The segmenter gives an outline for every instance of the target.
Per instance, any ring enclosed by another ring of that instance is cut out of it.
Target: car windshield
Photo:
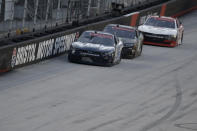
[[[170,28],[174,29],[175,28],[175,24],[174,20],[169,19],[165,18],[162,18],[152,17],[150,18],[149,18],[145,24],[146,25],[159,27]]]
[[[115,35],[118,37],[125,38],[134,39],[136,35],[136,33],[134,29],[125,28],[121,27],[117,27],[109,26],[105,28],[104,31]]]
[[[80,37],[78,40],[80,42],[84,43],[88,43],[99,44],[107,46],[113,46],[114,44],[113,36],[111,35],[99,33],[88,32],[84,32]]]

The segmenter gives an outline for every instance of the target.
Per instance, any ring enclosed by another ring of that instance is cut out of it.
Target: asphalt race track
[[[142,57],[132,60],[123,60],[120,64],[113,67],[103,67],[74,64],[68,62],[66,56],[63,56],[37,64],[15,70],[0,76],[0,131],[192,131],[197,130],[197,38],[197,10],[181,18],[185,27],[184,44],[175,48],[171,48],[151,46],[144,46]]]

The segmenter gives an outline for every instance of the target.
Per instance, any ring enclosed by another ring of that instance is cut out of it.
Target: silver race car
[[[138,27],[139,31],[143,33],[144,37],[144,44],[152,45],[165,46],[170,47],[174,47],[178,45],[182,44],[184,29],[184,28],[181,22],[176,18],[160,16],[150,16],[143,25],[142,25]]]
[[[68,60],[71,62],[75,62],[91,64],[100,65],[112,66],[112,65],[120,63],[121,59],[121,54],[123,46],[123,43],[116,37],[112,34],[106,33],[107,32],[93,31],[84,31],[77,41],[71,44],[71,46],[70,50],[68,54]]]
[[[141,35],[137,29],[133,27],[129,26],[113,24],[109,24],[111,25],[107,25],[104,29],[104,31],[115,35],[122,41],[124,46],[123,49],[122,54],[122,58],[133,58],[141,55],[143,47],[143,35]]]

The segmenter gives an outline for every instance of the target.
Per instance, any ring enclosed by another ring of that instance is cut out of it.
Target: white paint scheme
[[[170,35],[177,36],[178,32],[177,23],[176,24],[176,19],[175,19],[171,17],[161,16],[161,18],[165,18],[174,20],[175,24],[175,28],[174,29],[162,27],[160,27],[145,25],[145,24],[149,18],[154,17],[160,17],[158,16],[149,16],[144,24],[138,27],[138,30],[142,32],[150,33],[155,34],[166,35]]]
[[[144,25],[140,26],[139,26],[138,30],[139,28],[139,31],[144,32],[155,34],[168,35],[177,35],[177,31],[178,33],[177,29],[164,28],[151,26]]]
[[[161,27],[158,27],[147,25],[144,24],[138,27],[138,30],[142,32],[150,33],[154,34],[165,35],[169,36],[169,35],[173,36],[177,38],[177,40],[176,40],[178,45],[181,45],[182,43],[184,28],[184,27],[177,18],[168,17],[164,16],[160,16],[161,18],[165,18],[169,19],[174,20],[175,24],[175,28],[174,29]],[[153,17],[160,17],[158,16],[150,16],[146,21],[150,18]]]

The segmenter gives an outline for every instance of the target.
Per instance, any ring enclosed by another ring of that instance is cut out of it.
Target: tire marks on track
[[[183,94],[182,89],[180,85],[180,82],[178,78],[178,74],[179,70],[181,70],[186,67],[192,62],[196,59],[196,55],[195,55],[192,57],[186,62],[182,65],[173,70],[172,73],[175,73],[175,79],[176,95],[176,99],[174,104],[169,112],[165,115],[159,119],[147,125],[140,130],[141,131],[147,131],[159,125],[171,117],[179,108],[182,102],[182,96]]]

